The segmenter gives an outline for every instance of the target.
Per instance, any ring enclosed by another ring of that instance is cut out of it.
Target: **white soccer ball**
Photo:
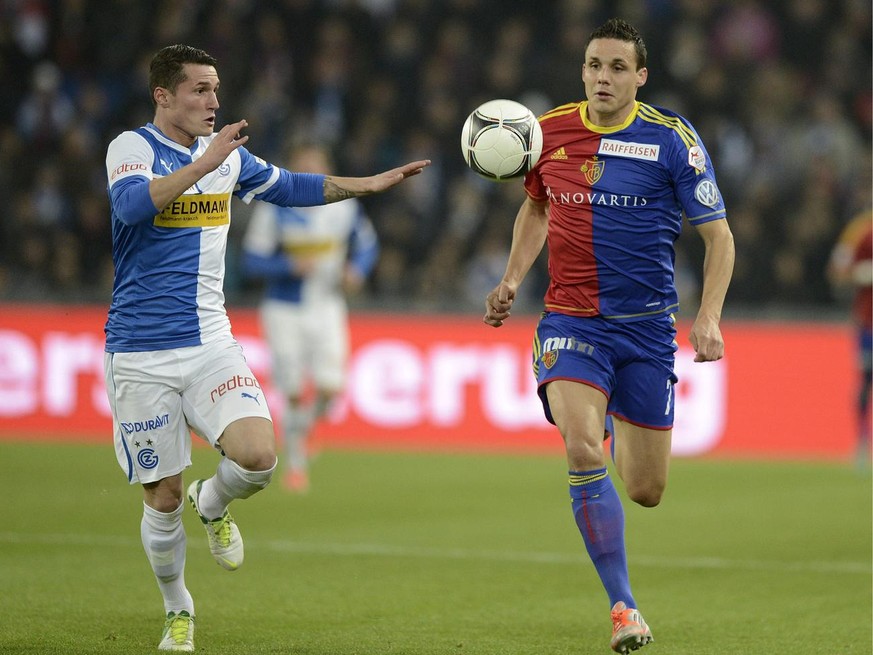
[[[465,162],[475,172],[491,180],[500,181],[523,175],[531,169],[541,156],[543,141],[542,130],[536,117],[530,109],[515,101],[504,99],[487,101],[478,107],[467,117],[461,132],[461,147]]]

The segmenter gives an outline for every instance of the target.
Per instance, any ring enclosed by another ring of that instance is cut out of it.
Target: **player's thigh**
[[[629,497],[636,502],[646,506],[653,506],[658,504],[667,485],[672,439],[672,429],[655,429],[634,424],[613,416],[615,447],[615,464]]]
[[[266,470],[271,468],[275,465],[276,459],[275,436],[272,422],[261,417],[246,417],[234,421],[227,426],[219,439],[219,444],[225,455],[247,470]]]
[[[242,349],[231,337],[203,346],[195,355],[196,361],[187,362],[192,378],[182,395],[182,404],[188,422],[192,429],[212,446],[220,448],[219,440],[229,426],[240,419],[258,418],[271,425],[271,417],[268,405],[260,384],[246,362]],[[264,429],[256,429],[257,434],[263,433]]]
[[[302,391],[306,375],[305,371],[307,342],[305,318],[298,305],[274,300],[266,300],[260,308],[260,319],[265,338],[271,354],[273,379],[274,385],[286,395],[299,395]]]
[[[180,473],[191,464],[191,442],[180,394],[181,383],[172,350],[140,353],[106,353],[104,359],[104,373],[108,398],[113,418],[113,432],[117,461],[131,483],[153,483]]]
[[[663,430],[672,428],[674,417],[674,386],[677,381],[675,373],[675,343],[671,333],[662,334],[659,338],[649,338],[644,333],[635,338],[623,337],[621,344],[622,356],[615,370],[615,384],[608,407],[609,412],[618,418],[642,427]],[[637,326],[630,326],[629,331]]]
[[[547,389],[555,381],[571,381],[596,389],[606,398],[610,397],[615,384],[615,355],[611,346],[610,326],[601,320],[572,317],[553,313],[544,313],[537,326],[533,347],[534,361],[534,373],[537,379],[537,387],[547,421],[558,424],[554,419]]]
[[[602,390],[581,382],[559,379],[550,382],[544,387],[552,417],[564,440],[567,453],[568,464],[571,470],[588,470],[603,467],[605,458],[602,444],[603,440],[607,399]]]

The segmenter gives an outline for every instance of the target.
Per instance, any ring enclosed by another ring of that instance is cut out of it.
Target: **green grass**
[[[279,484],[232,508],[246,540],[247,563],[239,572],[227,573],[211,560],[201,526],[190,511],[184,516],[189,535],[187,581],[197,603],[197,651],[202,654],[383,655],[606,655],[610,630],[607,601],[572,520],[561,458],[341,452],[327,451],[314,462],[312,493],[304,497],[288,495]],[[626,504],[630,566],[635,595],[657,640],[643,651],[652,655],[714,655],[782,653],[823,655],[871,654],[871,479],[847,465],[674,460],[669,491],[660,507],[649,510]],[[0,491],[4,500],[0,537],[0,653],[64,654],[155,653],[162,621],[162,603],[139,541],[141,490],[126,485],[108,442],[105,447],[0,442]],[[212,474],[218,455],[198,448],[187,480]]]

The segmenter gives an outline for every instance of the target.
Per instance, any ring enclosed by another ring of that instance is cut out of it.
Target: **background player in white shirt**
[[[184,580],[186,538],[182,522],[183,496],[182,471],[190,465],[191,429],[224,454],[213,477],[191,483],[187,495],[206,528],[212,554],[221,566],[233,571],[243,563],[242,538],[226,507],[233,499],[249,497],[269,484],[276,463],[275,440],[270,414],[258,384],[232,335],[223,302],[224,263],[232,193],[247,202],[258,199],[281,205],[318,205],[383,191],[422,171],[430,162],[424,159],[369,177],[354,178],[292,173],[263,161],[246,151],[245,119],[225,126],[215,134],[219,81],[215,59],[203,51],[179,44],[159,50],[150,63],[149,84],[155,112],[153,123],[121,134],[110,144],[106,159],[111,207],[115,278],[106,329],[105,379],[112,412],[117,458],[130,483],[142,483],[144,498],[141,538],[162,595],[167,614],[159,650],[193,652],[194,604]]]
[[[307,440],[315,422],[325,414],[334,398],[343,390],[349,344],[347,294],[358,292],[377,261],[379,246],[377,235],[360,202],[351,200],[343,203],[303,208],[287,208],[259,202],[252,214],[243,243],[243,266],[250,277],[263,280],[265,285],[260,311],[262,328],[271,352],[274,383],[283,395],[282,432],[286,463],[284,486],[293,491],[306,491],[309,485]],[[327,147],[314,143],[301,143],[292,147],[288,162],[290,170],[319,173],[330,170],[333,165]]]

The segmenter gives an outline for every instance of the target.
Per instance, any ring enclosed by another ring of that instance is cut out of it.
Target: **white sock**
[[[145,504],[141,524],[141,538],[147,556],[155,575],[163,599],[166,612],[186,610],[194,617],[194,600],[185,585],[184,571],[186,558],[186,536],[181,518],[184,507],[184,502],[174,511],[169,513],[162,513]]]
[[[302,470],[307,468],[308,459],[306,446],[308,437],[314,422],[316,409],[313,404],[289,403],[286,406],[283,420],[284,428],[283,432],[285,455],[289,468]]]
[[[222,516],[228,505],[233,499],[244,499],[265,488],[269,483],[276,466],[275,462],[272,468],[261,471],[250,471],[243,468],[227,457],[223,457],[220,461],[215,475],[203,482],[198,500],[198,504],[200,511],[207,520],[213,520]]]

